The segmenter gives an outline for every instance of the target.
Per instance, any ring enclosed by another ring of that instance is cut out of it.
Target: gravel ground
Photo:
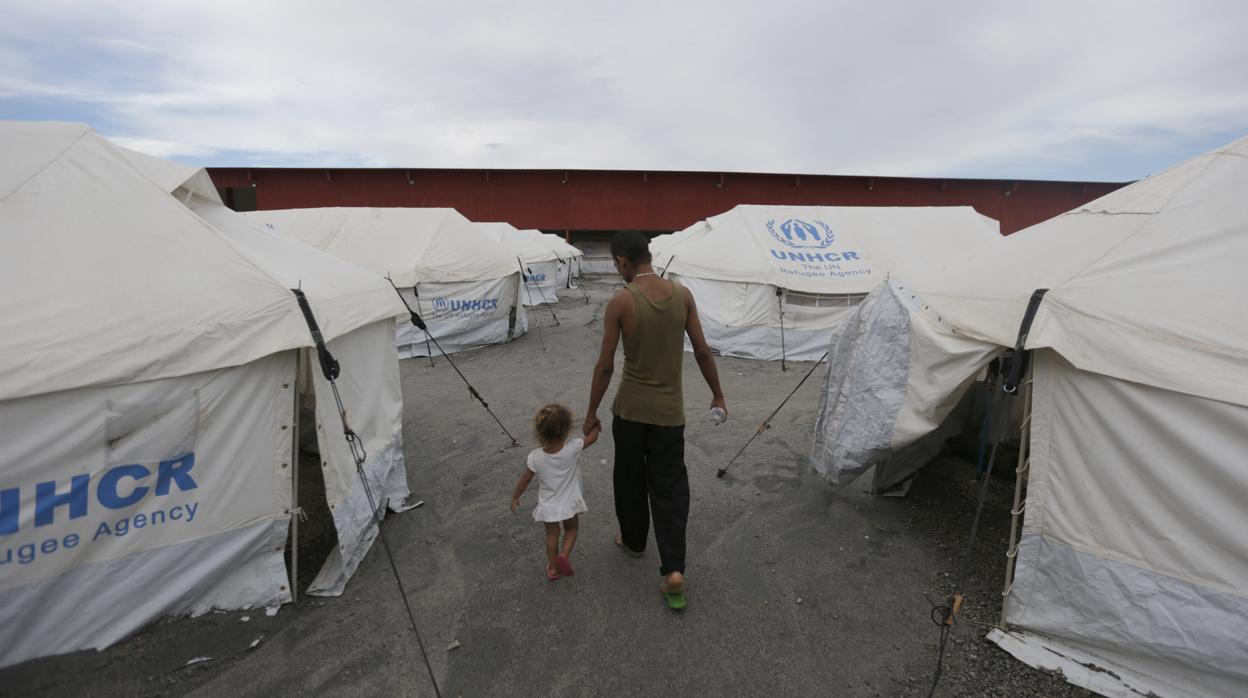
[[[906,498],[871,497],[856,484],[836,490],[808,476],[804,464],[820,388],[812,377],[722,481],[714,476],[811,365],[795,364],[786,374],[774,363],[720,358],[730,422],[713,428],[704,415],[710,397],[690,356],[686,356],[687,454],[693,500],[689,531],[689,609],[678,615],[663,607],[653,547],[641,561],[622,556],[609,541],[614,532],[610,487],[611,437],[584,454],[587,505],[576,553],[577,576],[552,583],[544,579],[541,528],[531,520],[532,492],[521,515],[511,516],[506,503],[531,443],[514,450],[443,360],[403,360],[404,436],[410,483],[426,506],[387,519],[385,525],[443,696],[656,694],[926,696],[935,664],[938,634],[926,597],[940,602],[948,593],[968,533],[977,492],[971,462],[950,453],[921,472]],[[261,610],[168,620],[106,650],[42,659],[0,671],[3,695],[157,696],[162,695],[433,695],[381,546],[375,546],[340,599],[302,599],[271,617]],[[511,431],[528,443],[528,418],[544,401],[560,401],[582,412],[605,302],[613,285],[590,283],[591,304],[574,291],[558,307],[559,327],[545,310],[532,316],[543,324],[545,351],[535,335],[454,357]],[[979,544],[969,555],[968,603],[950,638],[939,696],[1090,696],[1050,674],[1032,670],[983,639],[999,613],[1012,483],[1001,476],[991,482]],[[316,566],[303,557],[302,578]]]

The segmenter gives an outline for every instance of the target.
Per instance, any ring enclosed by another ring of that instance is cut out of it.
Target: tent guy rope
[[[524,287],[530,302],[530,306],[532,306],[532,295],[528,285],[527,278],[523,264],[518,256],[516,260],[521,273],[521,283]],[[544,337],[540,326],[540,322],[534,319],[533,322],[539,336],[539,340],[543,351],[547,350],[544,340]],[[524,312],[529,313],[529,310],[521,303]]]
[[[426,348],[426,355],[429,357],[430,367],[434,367],[434,359],[429,345],[430,343],[430,336],[428,332],[426,332],[425,342]],[[420,301],[420,297],[418,287],[418,283],[413,283],[413,290],[416,300],[418,308],[419,307]]]
[[[517,439],[510,433],[480,394],[462,372],[429,331],[426,324],[417,312],[413,310],[402,295],[390,276],[385,276],[402,301],[409,312],[411,321],[416,327],[422,330],[448,362],[467,386],[471,396],[477,400],[490,415],[511,441],[511,447],[519,446]]]
[[[520,257],[517,257],[517,261],[520,266],[522,279],[531,304],[532,302],[532,293],[529,284],[529,279],[534,276],[531,268],[524,266]],[[557,326],[561,324],[554,310],[553,306],[547,305]],[[546,300],[543,294],[543,300]]]
[[[968,542],[959,555],[958,574],[954,588],[945,606],[933,608],[933,620],[940,628],[937,664],[928,694],[929,698],[934,695],[943,672],[943,663],[949,635],[966,598],[964,592],[969,558],[977,540],[980,521],[1000,443],[999,438],[993,444],[981,483]],[[1032,323],[1042,300],[1048,289],[1037,289],[1032,294],[1022,320],[1014,349],[1003,360],[1001,390],[995,393],[989,410],[997,415],[998,427],[995,433],[1002,434],[1009,412],[1005,404],[1005,398],[1016,396],[1027,369],[1029,354],[1025,347]],[[939,609],[940,617],[935,616]]]
[[[828,352],[826,351],[803,377],[774,411],[761,423],[756,431],[724,468],[720,469],[717,473],[717,477],[722,479],[735,462],[755,439],[770,427],[771,421],[795,394],[806,381],[828,356]]]
[[[573,268],[572,266],[573,258],[571,257],[566,261],[555,252],[556,259],[567,267],[567,279],[566,288],[570,289],[573,288],[572,282],[573,278]],[[575,287],[580,290],[587,306],[591,302],[588,294],[581,283]]]
[[[344,432],[344,436],[349,448],[375,524],[412,628],[436,697],[441,698],[440,690],[403,583],[382,522],[381,514],[364,470],[367,453],[361,440],[349,425],[346,410],[337,387],[336,380],[340,373],[340,364],[329,352],[305,294],[299,289],[292,289],[313,339],[323,375],[331,387]]]

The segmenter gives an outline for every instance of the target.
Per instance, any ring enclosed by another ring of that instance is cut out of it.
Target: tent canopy
[[[0,357],[6,369],[0,375],[0,400],[81,387],[125,383],[192,374],[247,363],[278,351],[310,345],[310,336],[288,284],[260,268],[234,245],[138,170],[126,154],[85,125],[76,124],[0,122],[0,215],[5,253],[0,258]]]
[[[205,170],[121,148],[122,153],[147,177],[181,201],[269,275],[290,288],[301,288],[314,308],[323,335],[330,340],[380,319],[407,316],[406,309],[387,282],[368,271],[312,247],[272,233],[223,205]]]
[[[1015,342],[1028,300],[1036,288],[1048,288],[1025,341],[1033,354],[1025,503],[1004,615],[1011,632],[996,631],[993,639],[1029,664],[1077,670],[1069,679],[1089,687],[1081,664],[1113,695],[1240,695],[1247,675],[1248,644],[1241,629],[1248,614],[1248,566],[1241,532],[1248,523],[1238,502],[1248,496],[1248,475],[1240,456],[1248,446],[1248,313],[1241,304],[1248,282],[1241,268],[1248,251],[1248,138],[1158,173],[1082,207],[940,266],[904,268],[867,298],[833,341],[812,451],[813,467],[837,482],[875,467],[876,487],[886,487],[914,470],[905,454],[941,424],[979,369],[994,355]]]
[[[536,230],[520,230],[505,222],[490,222],[486,223],[475,223],[474,226],[481,230],[503,245],[512,256],[520,258],[526,263],[538,263],[558,260],[562,255],[556,254],[555,248],[542,239],[546,236]]]
[[[1152,386],[1248,406],[1248,307],[1243,302],[1248,236],[1248,137],[1165,170],[1067,213],[1014,234],[990,249],[972,250],[940,266],[906,266],[896,274],[960,334],[1004,346],[1013,346],[1029,296],[1037,288],[1049,288],[1028,336],[1028,348],[1053,348],[1078,368]]]
[[[885,279],[891,270],[907,259],[927,259],[974,247],[999,238],[998,223],[968,207],[835,207],[742,205],[651,243],[655,265],[680,275],[711,280],[771,285],[799,292],[819,294],[865,294]]]
[[[515,257],[499,247],[496,238],[454,210],[445,208],[315,208],[249,212],[245,215],[286,236],[312,246],[382,276],[390,275],[398,287],[405,288],[428,282],[450,283],[492,280],[519,273]]]
[[[564,262],[579,257],[584,258],[584,252],[557,235],[546,234],[539,231],[533,231],[540,233],[544,242],[552,247]]]

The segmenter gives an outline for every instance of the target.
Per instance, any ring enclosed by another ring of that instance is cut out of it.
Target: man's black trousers
[[[688,478],[684,460],[684,427],[664,427],[625,420],[618,417],[613,418],[612,430],[615,447],[615,459],[613,475],[615,507],[623,542],[629,549],[639,552],[645,550],[651,517],[661,562],[660,573],[666,575],[674,571],[685,572],[686,530],[690,501]]]

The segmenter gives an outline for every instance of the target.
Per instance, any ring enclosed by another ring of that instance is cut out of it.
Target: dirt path
[[[543,324],[548,351],[541,350],[536,335],[455,358],[524,447],[514,450],[442,359],[402,361],[406,457],[412,489],[428,504],[385,521],[444,696],[633,695],[672,692],[700,695],[924,695],[933,669],[937,634],[924,595],[943,599],[973,504],[970,463],[948,460],[924,470],[907,499],[870,498],[853,485],[838,491],[803,475],[820,381],[812,378],[723,481],[714,476],[810,366],[797,364],[784,374],[776,363],[719,359],[731,416],[726,426],[712,427],[704,414],[710,397],[690,356],[686,356],[687,454],[693,497],[689,534],[689,609],[681,616],[666,610],[658,593],[657,554],[633,561],[611,546],[610,436],[584,455],[587,505],[575,559],[578,576],[552,583],[544,579],[540,528],[525,511],[511,516],[506,503],[529,447],[527,420],[543,402],[560,401],[582,413],[597,347],[601,308],[612,285],[597,283],[588,306],[575,291],[558,306],[559,327],[545,310],[532,316]],[[5,695],[433,695],[384,557],[375,547],[340,599],[307,599],[268,618],[263,610],[168,621],[108,650],[40,660],[0,672]],[[1086,696],[1058,679],[1027,668],[982,639],[983,628],[964,623],[954,633],[940,696]],[[968,620],[989,623],[998,613],[1010,483],[994,482],[981,547],[974,555]]]

